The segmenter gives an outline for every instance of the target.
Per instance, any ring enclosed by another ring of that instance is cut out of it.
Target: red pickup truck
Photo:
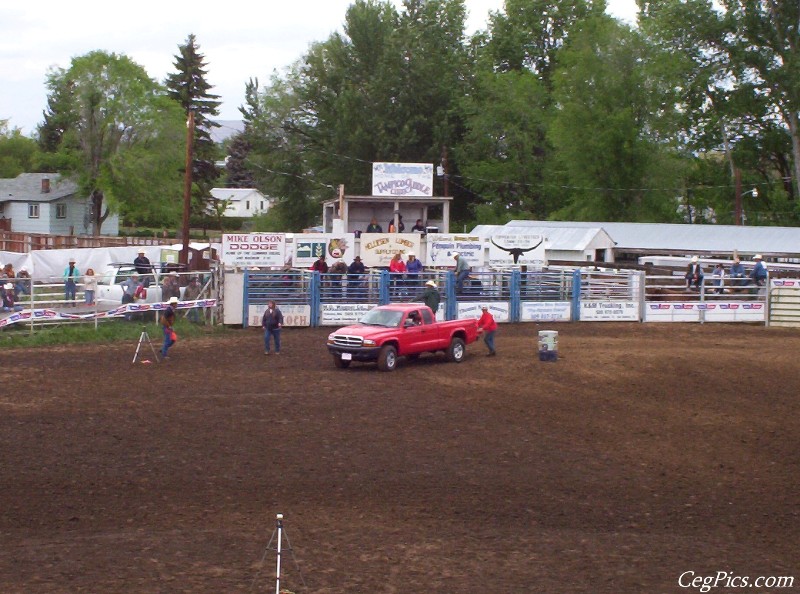
[[[444,351],[449,361],[461,362],[466,354],[465,346],[478,338],[477,321],[473,319],[465,319],[437,322],[431,310],[423,304],[396,304],[376,307],[367,313],[358,324],[341,328],[330,334],[327,341],[327,346],[337,368],[347,368],[352,361],[377,361],[378,368],[383,371],[394,371],[399,356],[415,359],[422,353]]]

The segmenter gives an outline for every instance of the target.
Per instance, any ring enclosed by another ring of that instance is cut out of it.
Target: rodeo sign
[[[326,234],[295,234],[294,239],[294,248],[292,258],[292,266],[298,268],[310,268],[320,256],[324,255],[329,264],[341,260],[350,263],[354,257],[354,245],[355,237],[354,233],[340,234]]]
[[[458,253],[460,257],[465,259],[470,267],[484,267],[484,239],[480,236],[449,234],[428,234],[427,242],[426,266],[453,266],[453,252]]]
[[[225,265],[230,266],[249,267],[253,266],[260,267],[283,267],[285,262],[286,244],[285,233],[255,233],[253,234],[223,234],[221,259]]]
[[[390,197],[407,196],[431,197],[433,193],[433,165],[429,163],[395,163],[378,162],[373,163],[372,196],[386,196]]]
[[[505,268],[519,266],[526,266],[536,268],[541,268],[546,264],[544,238],[542,234],[495,234],[490,238],[489,253],[489,266],[493,268]]]
[[[420,254],[421,238],[420,233],[387,234],[361,233],[361,258],[366,267],[388,267],[391,260],[395,254],[400,253],[404,262],[407,260],[409,252]]]

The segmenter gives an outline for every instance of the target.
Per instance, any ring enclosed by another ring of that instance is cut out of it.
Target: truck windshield
[[[403,311],[374,309],[363,316],[360,321],[361,324],[388,327],[397,327],[402,319]]]

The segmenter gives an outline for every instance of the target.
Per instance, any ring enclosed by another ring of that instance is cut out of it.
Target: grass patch
[[[130,322],[123,320],[111,320],[100,323],[96,330],[93,323],[72,323],[48,326],[34,326],[34,334],[30,334],[30,326],[22,324],[13,326],[0,331],[0,348],[21,348],[83,343],[109,343],[121,341],[134,341],[138,339],[143,329],[146,329],[152,341],[160,345],[163,336],[160,325],[151,320],[146,322]],[[223,325],[205,326],[189,322],[182,318],[175,323],[175,329],[180,338],[215,335],[227,332]]]

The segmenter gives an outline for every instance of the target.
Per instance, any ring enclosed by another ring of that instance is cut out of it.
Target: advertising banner
[[[369,311],[378,305],[375,303],[370,304],[364,303],[358,303],[354,304],[321,304],[320,319],[320,324],[325,325],[344,326],[356,323]]]
[[[580,304],[580,321],[639,321],[639,302],[619,301],[582,301]]]
[[[519,266],[527,266],[534,269],[543,267],[546,263],[544,237],[540,234],[494,234],[489,241],[489,260],[488,265],[493,268],[499,268]]]
[[[327,262],[330,266],[337,261],[342,260],[349,265],[355,256],[354,243],[356,236],[352,233],[335,234],[331,233],[323,233],[319,234],[295,234],[293,242],[292,266],[296,268],[309,268],[324,253]]]
[[[425,266],[454,266],[454,261],[452,253],[456,252],[467,261],[470,267],[484,267],[484,241],[481,236],[450,234],[427,234],[427,250]]]
[[[510,306],[508,302],[485,302],[489,311],[497,323],[508,322],[510,318]],[[468,303],[458,303],[457,319],[462,319],[473,318],[477,319],[481,317],[482,313],[481,307],[484,303],[482,302],[470,302]]]
[[[391,259],[397,252],[401,253],[403,261],[407,261],[409,251],[419,255],[421,244],[421,235],[417,233],[389,234],[383,234],[377,233],[373,234],[363,233],[360,238],[361,242],[360,254],[363,262],[367,267],[388,267]]]
[[[766,318],[766,304],[759,302],[654,302],[647,301],[645,305],[645,322],[756,322],[763,323]]]
[[[521,308],[520,315],[520,321],[538,321],[567,322],[571,321],[571,303],[562,301],[541,302],[523,301],[520,304]]]
[[[286,245],[286,238],[284,233],[255,233],[253,234],[223,234],[222,241],[222,251],[220,257],[223,263],[228,266],[249,267],[253,266],[262,267],[283,267],[285,263]]]
[[[433,165],[429,163],[397,163],[377,162],[373,164],[372,189],[372,195],[393,197],[402,196],[412,196],[429,197],[433,196]]]
[[[310,305],[283,305],[277,304],[283,315],[285,327],[305,327],[310,326]],[[248,308],[248,325],[252,327],[260,327],[262,318],[264,314],[267,304],[250,304]]]

